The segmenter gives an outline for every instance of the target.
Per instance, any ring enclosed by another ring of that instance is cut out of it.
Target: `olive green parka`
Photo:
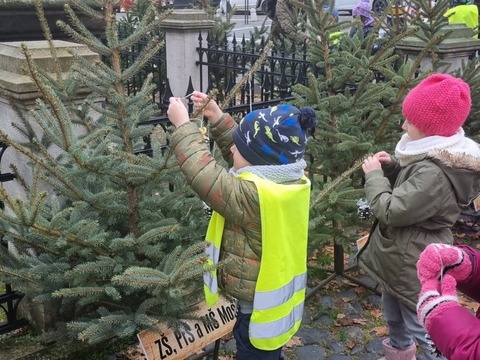
[[[393,156],[392,163],[380,170],[369,171],[366,175],[365,191],[373,213],[378,220],[378,225],[373,229],[368,243],[358,256],[359,264],[381,287],[411,308],[415,310],[421,286],[417,277],[416,266],[419,255],[429,243],[441,243],[452,244],[454,239],[450,229],[458,219],[462,208],[466,207],[480,193],[480,159],[462,154],[454,154],[443,151],[429,154],[423,159],[401,167]]]

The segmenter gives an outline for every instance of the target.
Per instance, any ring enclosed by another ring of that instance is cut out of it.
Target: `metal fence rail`
[[[0,324],[0,334],[6,333],[27,325],[28,321],[25,319],[18,319],[17,312],[19,304],[24,295],[16,291],[12,290],[12,286],[9,284],[5,284],[5,289],[4,293],[0,293],[0,308],[4,311],[7,322]],[[9,173],[1,174],[0,172],[0,183],[10,181],[15,179],[15,175]],[[0,164],[5,151],[8,147],[8,145],[0,141]],[[2,239],[0,239],[0,246],[5,246],[8,250],[8,243]],[[0,202],[0,212],[4,209],[3,203]]]
[[[307,60],[307,50],[306,45],[299,47],[294,45],[287,47],[284,42],[279,42],[272,50],[253,77],[247,81],[224,110],[233,115],[243,116],[252,110],[275,105],[292,99],[292,87],[296,84],[306,84],[308,72],[315,74],[317,70],[313,64]],[[225,38],[213,38],[209,36],[205,39],[199,33],[198,59],[197,63],[200,74],[200,83],[204,83],[204,67],[207,67],[207,89],[200,88],[201,91],[208,92],[213,89],[217,90],[216,101],[220,104],[259,59],[267,41],[263,38],[237,41],[235,37],[230,42]],[[169,121],[165,115],[168,104],[168,99],[173,95],[166,74],[166,57],[164,52],[156,56],[151,65],[133,80],[126,85],[129,93],[135,93],[146,77],[148,73],[152,73],[156,89],[152,95],[152,99],[158,105],[161,114],[147,123],[152,124],[164,124]],[[127,64],[131,63],[140,52],[146,41],[122,55],[122,60]],[[193,92],[193,84],[185,84],[185,94]]]
[[[239,104],[268,102],[276,100],[277,102],[291,96],[293,84],[305,84],[307,77],[307,72],[315,72],[313,65],[307,59],[307,50],[306,45],[299,48],[294,45],[287,47],[283,41],[272,48],[271,54],[267,56],[266,60],[252,78],[247,81],[244,87],[233,100],[231,106]],[[197,63],[200,67],[200,74],[203,75],[202,66],[208,66],[208,90],[216,88],[223,97],[234,88],[236,84],[254,65],[260,58],[263,50],[267,44],[267,40],[263,36],[257,39],[253,38],[249,40],[243,39],[238,42],[235,37],[229,44],[228,39],[208,36],[205,41],[200,34],[198,47],[199,59]],[[204,79],[200,79],[202,84]]]

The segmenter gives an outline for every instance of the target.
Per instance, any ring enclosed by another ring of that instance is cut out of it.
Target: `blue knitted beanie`
[[[293,163],[302,159],[305,151],[308,135],[308,131],[312,129],[317,125],[317,121],[315,113],[313,109],[309,107],[304,107],[299,109],[289,104],[284,104],[268,108],[252,111],[244,117],[237,128],[232,135],[234,143],[242,156],[252,165],[281,165]]]

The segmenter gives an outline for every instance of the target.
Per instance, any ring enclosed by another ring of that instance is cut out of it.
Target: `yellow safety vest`
[[[476,31],[478,29],[479,23],[478,13],[478,9],[477,5],[459,5],[455,7],[450,9],[445,12],[444,16],[448,18],[449,23],[457,23],[464,24],[470,28]],[[473,36],[477,38],[477,35]]]
[[[286,344],[297,331],[302,319],[304,304],[307,275],[306,270],[310,190],[310,181],[304,176],[302,184],[291,184],[287,185],[277,184],[250,173],[242,173],[238,177],[255,183],[258,189],[260,205],[262,232],[262,252],[259,275],[257,281],[249,330],[250,341],[256,348],[264,350],[275,350]],[[219,257],[224,224],[224,218],[214,211],[207,231],[206,240],[211,243],[206,250],[210,264],[217,264]],[[206,300],[209,306],[213,306],[219,298],[216,271],[204,273],[204,287]]]

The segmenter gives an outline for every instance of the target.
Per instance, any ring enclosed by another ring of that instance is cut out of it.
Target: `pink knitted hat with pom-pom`
[[[439,74],[430,75],[422,81],[408,93],[404,100],[402,107],[402,112],[407,121],[415,126],[427,136],[439,135],[442,136],[452,136],[464,123],[470,111],[471,103],[470,89],[469,85],[462,80],[447,74]]]

